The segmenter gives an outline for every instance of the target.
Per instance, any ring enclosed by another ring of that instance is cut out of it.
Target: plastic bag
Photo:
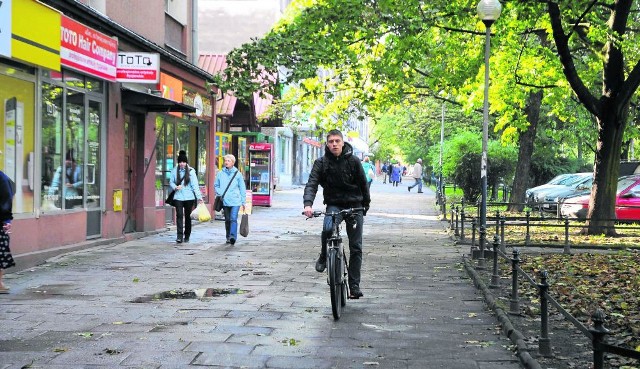
[[[244,214],[241,216],[240,231],[240,235],[244,237],[247,237],[249,233],[248,214]]]
[[[211,221],[211,215],[204,203],[199,203],[190,216],[192,220],[197,220],[201,222]]]

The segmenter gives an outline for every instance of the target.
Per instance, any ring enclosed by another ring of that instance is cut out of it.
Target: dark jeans
[[[349,248],[350,252],[349,261],[349,267],[348,272],[349,278],[348,282],[350,286],[359,286],[361,278],[362,252],[363,218],[362,211],[354,213],[355,227],[351,224],[345,223],[343,229],[346,229],[347,234],[349,241]],[[326,247],[327,239],[331,236],[332,226],[332,218],[329,216],[325,216],[321,238],[323,255],[326,255]],[[328,205],[325,212],[333,212],[345,209],[345,207],[340,207],[332,205]],[[338,215],[338,223],[342,222],[342,217]]]
[[[194,208],[195,200],[180,201],[176,200],[175,202],[176,214],[177,238],[180,239],[185,238],[189,238],[191,233],[192,223],[190,216]],[[184,228],[183,225],[183,218],[184,220]]]

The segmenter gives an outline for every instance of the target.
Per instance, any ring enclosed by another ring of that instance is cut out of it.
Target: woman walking
[[[1,224],[0,231],[0,294],[5,294],[9,293],[9,288],[4,285],[3,282],[4,269],[15,266],[9,247],[10,241],[11,220],[13,219],[12,212],[12,203],[14,194],[9,177],[0,170],[0,220]]]
[[[223,203],[223,209],[225,221],[226,237],[226,243],[235,244],[237,239],[238,217],[240,206],[244,212],[246,200],[246,189],[243,176],[239,173],[238,169],[234,167],[236,161],[235,156],[229,154],[224,156],[224,166],[216,175],[214,187],[216,196],[222,196],[224,192]]]
[[[197,175],[194,169],[188,166],[188,159],[184,150],[180,150],[178,157],[178,165],[172,170],[170,178],[170,186],[175,191],[174,198],[174,202],[176,210],[176,216],[177,234],[176,243],[189,242],[192,226],[190,215],[195,206],[196,199],[198,203],[203,202],[201,193],[199,188]]]

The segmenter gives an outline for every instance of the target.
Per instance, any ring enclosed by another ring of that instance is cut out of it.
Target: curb
[[[501,323],[503,333],[509,338],[516,348],[516,353],[522,365],[527,369],[542,369],[539,363],[531,356],[523,334],[515,328],[502,308],[498,306],[493,295],[469,261],[466,255],[463,255],[463,261],[465,269],[473,281],[475,286],[482,292],[486,303],[496,315],[497,319]]]

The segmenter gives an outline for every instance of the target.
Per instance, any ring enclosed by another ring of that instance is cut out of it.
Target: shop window
[[[0,73],[8,73],[9,75],[0,74],[0,117],[2,124],[0,130],[0,169],[12,180],[15,190],[14,202],[12,210],[14,214],[25,213],[32,213],[34,209],[34,175],[35,125],[35,83],[20,78],[28,68],[21,69],[8,65],[0,65]]]
[[[58,86],[53,85],[46,83],[42,83],[42,133],[41,138],[42,146],[41,193],[42,199],[41,204],[42,210],[49,211],[51,210],[60,209],[62,200],[57,188],[52,187],[53,179],[56,174],[58,168],[62,167],[62,152],[63,148],[62,139],[62,134],[63,88]]]

